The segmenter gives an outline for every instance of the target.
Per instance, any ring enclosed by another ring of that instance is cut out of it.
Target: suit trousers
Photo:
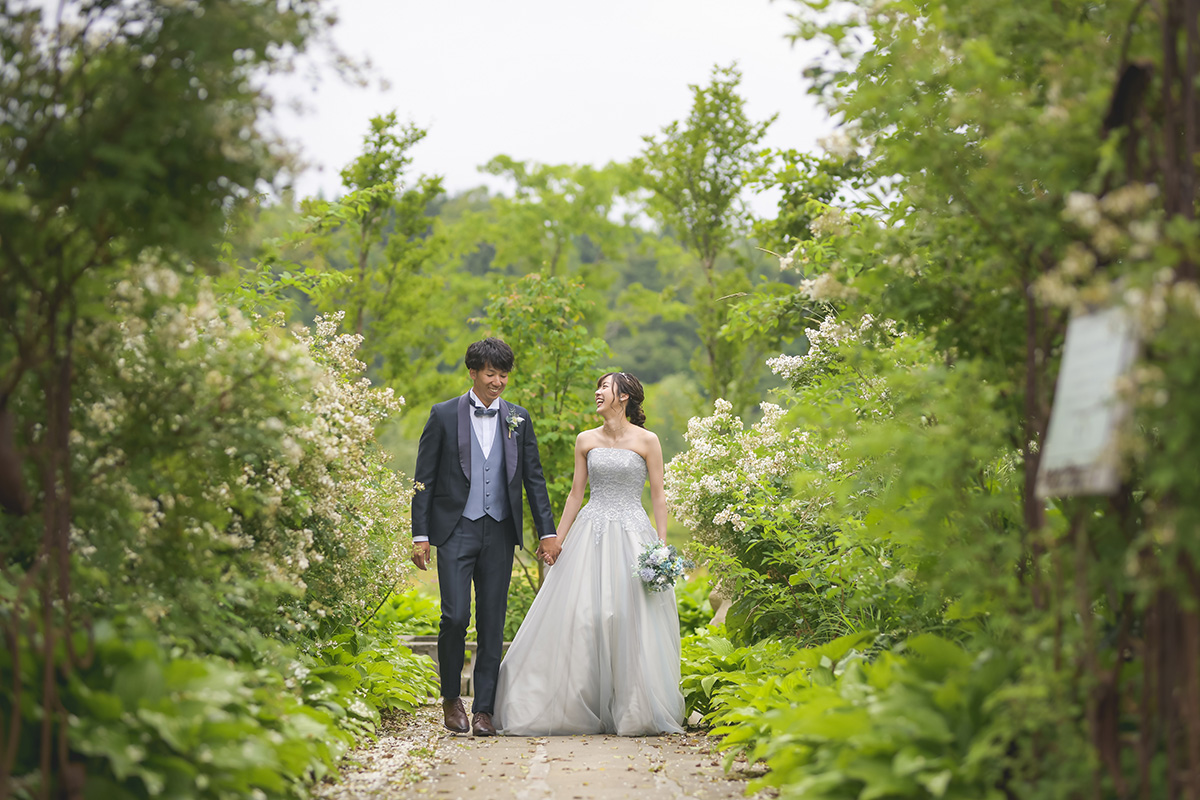
[[[439,668],[442,696],[449,700],[459,696],[465,651],[465,638],[470,619],[471,587],[475,587],[477,648],[473,672],[474,698],[472,712],[493,713],[496,688],[503,646],[503,635],[509,586],[511,578],[514,555],[511,517],[501,522],[485,516],[478,520],[461,519],[446,542],[437,548],[437,564],[441,603],[441,615],[438,643]]]

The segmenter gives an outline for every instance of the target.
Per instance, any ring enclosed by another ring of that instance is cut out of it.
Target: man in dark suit
[[[431,545],[438,548],[437,566],[441,603],[438,655],[445,726],[454,732],[495,735],[492,719],[503,641],[503,630],[515,548],[522,545],[522,490],[526,492],[536,531],[542,541],[537,554],[552,563],[560,550],[532,424],[527,411],[500,399],[514,364],[513,350],[500,339],[488,338],[468,346],[465,361],[473,387],[462,396],[434,405],[419,442],[414,480],[420,485],[412,503],[413,561],[420,570],[428,569]],[[471,725],[459,694],[473,582],[475,587],[477,647],[473,678],[474,696]]]

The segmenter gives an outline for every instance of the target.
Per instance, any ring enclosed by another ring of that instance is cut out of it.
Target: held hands
[[[430,545],[428,541],[422,542],[414,542],[411,560],[420,570],[426,570],[430,562]]]
[[[554,564],[558,557],[562,549],[563,536],[555,536],[542,539],[536,552],[537,557],[549,566]]]

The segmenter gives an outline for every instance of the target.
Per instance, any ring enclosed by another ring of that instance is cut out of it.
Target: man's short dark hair
[[[474,342],[466,349],[465,364],[469,370],[482,370],[488,365],[502,372],[511,372],[513,368],[515,359],[513,351],[510,346],[498,338],[490,337]]]

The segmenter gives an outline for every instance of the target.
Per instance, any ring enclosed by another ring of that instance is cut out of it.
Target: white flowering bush
[[[1154,327],[1164,314],[1162,298],[1174,283],[1174,271],[1163,267],[1174,259],[1170,251],[1179,245],[1180,231],[1168,229],[1164,224],[1157,185],[1131,182],[1100,197],[1081,191],[1068,192],[1060,214],[1066,229],[1079,237],[1066,245],[1058,262],[1039,276],[1033,285],[1037,298],[1048,305],[1075,310],[1123,302],[1144,318],[1144,324]],[[1112,266],[1121,264],[1120,276],[1115,276]]]
[[[871,314],[864,314],[856,324],[842,320],[836,314],[828,313],[816,328],[807,328],[804,333],[808,344],[806,352],[801,355],[782,354],[767,361],[768,367],[795,388],[815,383],[823,378],[835,377],[840,372],[847,372],[855,384],[855,392],[865,405],[886,406],[886,389],[884,380],[879,374],[858,369],[852,362],[847,362],[846,351],[877,340],[887,343],[902,335],[891,320],[878,321]],[[874,413],[882,413],[886,408],[873,408]]]
[[[788,478],[796,469],[812,464],[814,459],[805,446],[810,438],[805,432],[789,431],[783,421],[784,413],[780,405],[762,403],[763,418],[747,429],[726,400],[717,399],[712,416],[691,418],[685,438],[689,448],[672,459],[666,471],[665,491],[674,516],[692,531],[698,543],[738,551],[747,530],[756,526],[761,509],[768,506],[778,513],[799,512],[800,504],[792,498]]]
[[[822,509],[832,500],[832,485],[842,479],[845,467],[837,445],[789,424],[780,405],[762,403],[762,418],[747,428],[725,400],[716,401],[713,415],[691,419],[686,436],[689,448],[670,461],[664,487],[674,516],[694,533],[693,553],[705,562],[725,593],[736,601],[726,619],[732,636],[744,642],[770,635],[791,634],[821,638],[844,625],[832,611],[852,581],[856,565],[834,530],[822,517]]]
[[[248,625],[272,636],[288,636],[329,623],[364,619],[404,575],[410,484],[385,466],[374,444],[374,427],[403,404],[390,390],[372,389],[354,355],[360,339],[336,333],[337,317],[319,318],[313,331],[290,331],[277,320],[248,319],[235,308],[221,308],[208,289],[184,300],[173,273],[147,266],[115,288],[113,320],[96,328],[86,340],[73,437],[77,481],[75,535],[77,552],[102,589],[98,598],[107,603],[135,602],[138,613],[200,637],[223,636]]]
[[[362,342],[362,336],[336,333],[341,314],[317,319],[314,332],[298,330],[297,338],[323,370],[312,397],[301,406],[307,420],[291,434],[303,449],[294,480],[312,494],[305,506],[297,507],[293,525],[306,524],[313,530],[313,550],[317,560],[305,574],[310,596],[325,609],[335,609],[358,620],[371,613],[408,572],[407,545],[411,536],[410,504],[413,492],[412,483],[386,465],[375,441],[375,427],[403,407],[403,398],[395,396],[390,388],[374,388],[362,374],[366,366],[354,356]]]
[[[842,252],[859,229],[872,224],[863,216],[815,199],[808,199],[804,205],[805,212],[810,218],[806,226],[808,236],[795,239],[786,253],[777,255],[782,272],[795,271],[802,275],[798,288],[798,294],[811,302],[830,306],[857,298],[857,291],[851,284],[855,273],[854,262],[845,260]]]
[[[890,481],[894,437],[911,428],[922,429],[920,410],[908,402],[908,383],[928,372],[928,345],[903,335],[892,322],[866,315],[849,322],[831,313],[815,328],[807,329],[808,349],[801,355],[782,355],[767,362],[790,386],[782,393],[791,410],[763,402],[761,420],[747,427],[727,402],[718,399],[712,416],[691,419],[686,437],[688,446],[667,468],[666,489],[675,517],[694,532],[696,555],[705,560],[734,604],[727,618],[733,637],[746,641],[787,632],[816,643],[869,625],[889,632],[908,628],[922,615],[914,572],[898,555],[898,542],[880,530],[876,496]]]

